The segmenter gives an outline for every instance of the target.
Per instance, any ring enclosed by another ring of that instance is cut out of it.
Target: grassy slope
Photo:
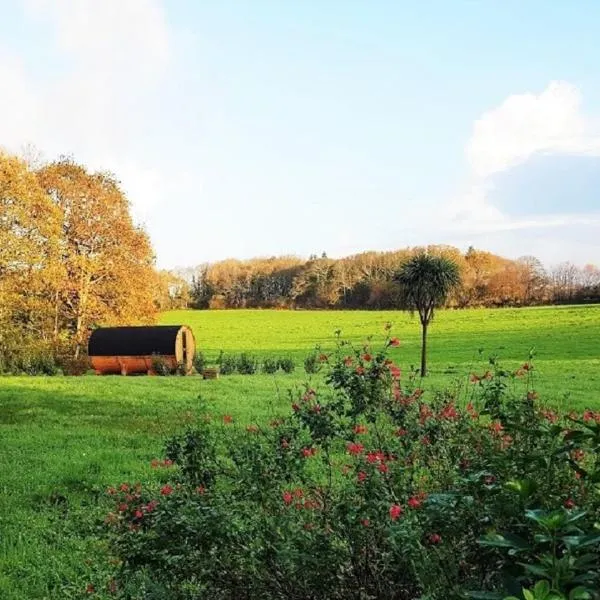
[[[268,416],[287,406],[285,389],[304,379],[300,372],[292,376],[236,376],[208,382],[195,378],[126,378],[116,377],[48,378],[12,377],[0,379],[0,597],[7,600],[47,598],[80,598],[91,573],[86,561],[98,554],[94,534],[103,487],[122,481],[148,481],[161,476],[149,468],[148,462],[159,453],[164,436],[182,427],[197,404],[197,395],[202,394],[218,413],[229,413],[244,421]],[[565,307],[520,310],[441,312],[431,330],[431,378],[427,380],[427,387],[463,381],[472,368],[482,369],[476,350],[483,346],[486,354],[497,353],[514,365],[526,358],[531,345],[537,348],[538,388],[546,398],[558,403],[567,390],[571,395],[568,404],[578,408],[600,405],[600,307]],[[418,361],[419,333],[418,323],[401,313],[325,312],[223,311],[219,312],[175,312],[164,315],[163,322],[189,324],[194,328],[199,348],[214,358],[219,350],[292,355],[300,362],[316,342],[331,347],[332,333],[337,329],[358,343],[371,333],[379,334],[385,321],[391,321],[403,344],[396,356],[403,366]]]

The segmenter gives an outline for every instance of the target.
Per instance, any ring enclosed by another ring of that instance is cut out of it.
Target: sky
[[[600,264],[600,70],[600,2],[549,0],[389,0],[0,0],[0,146],[31,159],[49,160],[68,154],[92,170],[111,170],[123,184],[136,220],[150,234],[160,267],[174,268],[232,257],[326,254],[335,257],[367,250],[387,250],[432,243],[481,248],[513,258],[533,254],[549,265],[565,261]]]

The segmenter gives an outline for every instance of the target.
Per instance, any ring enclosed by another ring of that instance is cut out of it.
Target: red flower
[[[504,429],[502,424],[499,421],[495,421],[489,425],[489,428],[493,433],[498,434]]]
[[[364,527],[369,527],[370,525],[370,520],[366,518],[364,519],[362,519],[361,523],[363,526]]]
[[[421,499],[415,496],[414,496],[409,499],[407,503],[410,508],[415,509],[419,508],[420,507],[422,503]]]
[[[400,379],[401,375],[401,371],[400,368],[394,365],[390,365],[389,368],[390,373],[393,379],[396,380]]]
[[[296,488],[294,491],[294,496],[298,498],[302,498],[304,495],[302,488]]]
[[[166,484],[168,485],[163,486],[160,491],[161,495],[162,495],[166,496],[172,494],[173,490],[173,489],[170,485]]]
[[[357,475],[357,478],[358,482],[364,482],[367,478],[367,473],[363,471],[359,471]]]
[[[159,460],[155,459],[153,459],[150,464],[151,464],[151,468],[155,469],[159,467],[160,465],[160,464]]]
[[[125,483],[122,483],[119,488],[121,491],[128,492],[129,490],[129,485]]]
[[[371,464],[375,464],[375,463],[383,461],[385,458],[384,452],[378,451],[376,452],[369,452],[367,455],[367,462]]]
[[[322,353],[319,356],[319,361],[322,362],[327,362],[328,360],[328,356],[326,354]]]
[[[91,594],[95,593],[95,588],[93,584],[89,583],[86,587],[86,590],[85,590],[87,594]]]
[[[347,446],[347,450],[349,454],[356,456],[360,455],[364,451],[364,447],[362,444],[358,443],[348,443]]]
[[[565,500],[563,504],[565,508],[570,509],[574,508],[576,504],[575,503],[573,499],[569,498]]]
[[[440,413],[440,418],[448,420],[455,420],[459,418],[459,414],[452,401],[445,406]]]
[[[368,353],[366,353],[362,355],[362,359],[366,362],[370,362],[372,359],[372,355]]]
[[[223,418],[223,423],[226,424],[231,424],[233,421],[233,419],[231,415],[224,415]]]
[[[357,367],[356,368],[356,372],[358,375],[362,375],[366,372],[365,371],[364,367],[360,366],[359,366]]]
[[[402,507],[398,504],[394,504],[390,507],[389,512],[390,518],[395,521],[396,520],[402,515],[403,511]]]
[[[395,435],[399,437],[400,437],[404,436],[408,434],[408,432],[406,429],[400,428],[395,431]]]
[[[285,491],[282,496],[283,500],[286,505],[290,505],[293,501],[293,496],[291,492],[289,491]]]
[[[135,513],[135,518],[140,519],[144,518],[142,517],[144,516],[142,511],[138,509]]]
[[[316,454],[316,448],[308,447],[306,447],[302,449],[302,455],[306,458],[313,456]]]
[[[441,536],[439,534],[435,533],[429,535],[429,542],[432,544],[439,544],[442,540]]]
[[[127,504],[125,503],[121,503],[120,505],[119,503],[118,510],[120,512],[126,512],[128,509],[129,508]]]
[[[398,347],[400,344],[400,340],[396,337],[392,338],[391,338],[389,342],[389,345],[393,347]]]
[[[426,446],[431,444],[430,438],[427,436],[425,436],[420,440],[422,445]]]
[[[298,412],[300,409],[300,407],[297,403],[293,403],[292,405],[292,409],[294,412]]]
[[[384,463],[382,463],[378,465],[378,469],[381,473],[385,473],[389,470],[387,465]]]
[[[359,424],[354,427],[354,433],[359,434],[366,434],[368,431],[367,427],[365,425]]]
[[[173,465],[173,461],[169,459],[165,459],[163,462],[163,466],[168,467]]]

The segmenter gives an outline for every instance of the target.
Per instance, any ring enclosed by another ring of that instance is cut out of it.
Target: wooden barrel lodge
[[[98,374],[137,374],[141,373],[154,374],[158,363],[173,372],[181,365],[182,371],[188,374],[192,371],[195,348],[195,341],[191,328],[181,325],[172,326],[135,326],[99,328],[93,331],[88,342],[88,353],[92,367]]]

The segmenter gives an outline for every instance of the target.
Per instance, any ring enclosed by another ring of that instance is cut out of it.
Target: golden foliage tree
[[[66,158],[42,167],[37,173],[39,182],[60,212],[61,230],[59,249],[61,262],[65,268],[65,275],[61,282],[57,299],[62,327],[71,333],[77,358],[87,336],[88,328],[96,324],[144,323],[154,320],[156,311],[153,299],[153,286],[155,279],[152,248],[147,234],[133,224],[129,204],[115,179],[107,173],[90,173],[82,166]]]
[[[50,299],[54,298],[64,272],[58,257],[60,233],[60,212],[40,186],[35,176],[20,159],[0,152],[0,330],[6,339],[0,341],[0,350],[6,346],[8,336],[35,337],[49,342],[56,335],[54,306]]]

